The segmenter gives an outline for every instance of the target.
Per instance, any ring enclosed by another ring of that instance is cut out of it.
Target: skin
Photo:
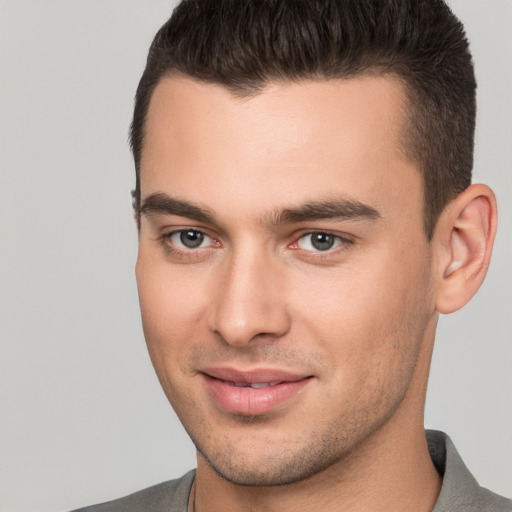
[[[336,81],[268,84],[261,93],[241,99],[219,86],[173,77],[162,79],[151,98],[141,165],[142,210],[137,277],[144,331],[151,358],[166,395],[198,449],[198,465],[194,491],[196,510],[432,510],[441,484],[428,454],[423,427],[425,392],[438,312],[450,312],[467,302],[485,275],[495,226],[493,194],[482,186],[471,187],[444,212],[431,244],[423,231],[423,190],[417,164],[404,157],[401,132],[404,98],[399,83],[388,77],[365,77]],[[257,370],[283,371],[306,377],[303,388],[264,413],[248,401],[243,412],[235,413],[218,404],[205,385],[204,371],[219,366],[246,372]],[[362,214],[329,217],[324,210],[314,218],[303,205],[363,205]],[[328,233],[335,242],[330,250],[318,250],[312,243],[311,233]],[[205,234],[198,248],[186,247],[179,235],[185,230]],[[472,278],[463,274],[473,262]],[[466,224],[458,224],[464,212]]]

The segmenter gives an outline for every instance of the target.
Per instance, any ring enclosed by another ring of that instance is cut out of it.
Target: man
[[[165,393],[197,448],[197,469],[181,478],[85,511],[226,511],[377,510],[381,511],[512,510],[511,502],[477,486],[446,434],[423,431],[423,410],[438,313],[452,313],[466,304],[482,283],[489,263],[496,227],[496,202],[490,188],[471,184],[476,84],[463,28],[442,1],[376,0],[197,0],[182,2],[155,37],[137,93],[131,136],[137,176],[134,205],[139,232],[139,254],[136,271],[144,330],[151,358]]]

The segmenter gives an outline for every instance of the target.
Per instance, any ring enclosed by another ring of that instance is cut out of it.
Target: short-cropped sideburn
[[[222,85],[237,96],[256,95],[268,82],[343,79],[367,74],[395,76],[403,85],[406,101],[402,142],[406,155],[416,163],[422,175],[425,193],[424,220],[426,236],[431,239],[440,213],[447,203],[471,183],[476,109],[476,81],[468,42],[462,25],[442,0],[184,0],[174,10],[171,17],[159,30],[151,45],[145,69],[137,89],[130,136],[136,171],[134,198],[135,214],[140,217],[140,167],[146,116],[153,91],[162,77],[174,74],[187,76],[202,82]]]

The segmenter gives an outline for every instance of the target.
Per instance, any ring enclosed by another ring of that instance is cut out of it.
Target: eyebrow
[[[316,201],[303,204],[295,208],[287,208],[270,214],[265,218],[265,223],[274,226],[278,225],[320,220],[346,220],[350,219],[374,221],[381,218],[380,213],[373,207],[358,201],[346,198],[342,198],[334,201]],[[217,224],[214,213],[206,207],[193,204],[189,202],[171,197],[164,193],[153,193],[143,200],[140,212],[143,215],[159,214],[186,217],[199,222]]]
[[[199,222],[215,224],[215,217],[211,211],[207,208],[195,205],[188,202],[173,198],[163,193],[153,193],[144,199],[139,212],[143,215],[150,215],[155,214],[172,215],[190,218]]]
[[[301,205],[296,208],[287,208],[270,216],[269,223],[274,225],[319,220],[347,220],[352,219],[373,221],[381,218],[380,214],[374,207],[351,199],[343,198],[342,199],[331,201],[321,201],[308,203]]]

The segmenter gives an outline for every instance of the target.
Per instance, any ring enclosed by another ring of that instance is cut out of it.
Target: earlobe
[[[436,300],[436,309],[441,313],[451,313],[463,307],[474,295],[484,280],[490,261],[497,223],[496,199],[494,194],[488,186],[477,184],[469,187],[450,203],[440,218],[436,232],[436,243],[441,247],[439,262],[440,266],[439,270],[440,278]]]

